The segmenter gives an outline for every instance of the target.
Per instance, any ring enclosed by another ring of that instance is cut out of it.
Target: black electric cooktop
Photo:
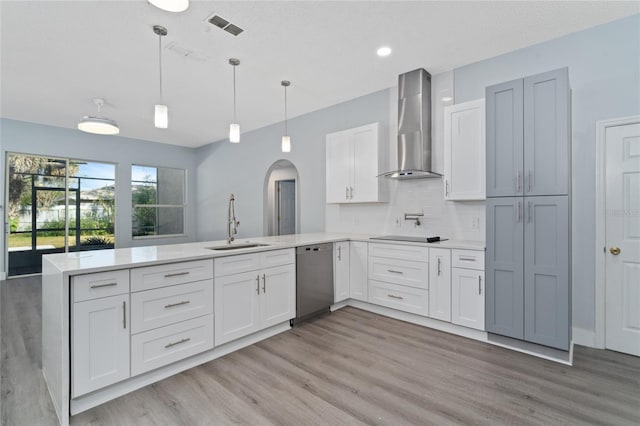
[[[408,236],[390,235],[385,236],[373,237],[369,239],[378,240],[387,240],[409,242],[428,243],[432,243],[444,241],[449,240],[446,238],[440,238],[439,236],[431,237],[420,237]]]

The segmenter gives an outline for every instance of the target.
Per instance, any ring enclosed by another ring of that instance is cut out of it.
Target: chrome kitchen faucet
[[[231,194],[229,200],[227,222],[227,244],[232,244],[230,243],[236,239],[232,236],[237,233],[237,227],[239,226],[240,222],[236,220],[235,213],[235,199],[234,194]]]

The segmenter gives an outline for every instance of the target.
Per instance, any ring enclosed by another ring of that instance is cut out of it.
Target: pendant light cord
[[[287,115],[288,117],[287,110],[287,87],[285,84],[284,89],[284,100],[285,118],[285,136],[288,136]]]
[[[237,114],[236,101],[236,65],[233,65],[233,88],[234,108],[234,122],[237,123],[237,117],[236,119]]]
[[[160,35],[158,36],[159,44],[159,85],[160,99],[160,103],[163,104],[163,87],[162,82],[163,78],[162,71],[162,36]]]

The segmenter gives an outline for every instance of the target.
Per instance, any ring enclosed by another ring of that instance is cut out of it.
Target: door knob
[[[610,253],[614,255],[619,255],[621,251],[620,248],[616,247],[611,247],[610,249]]]

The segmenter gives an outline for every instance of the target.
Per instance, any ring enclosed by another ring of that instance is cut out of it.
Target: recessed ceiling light
[[[189,0],[148,0],[149,3],[163,10],[170,12],[182,12],[186,10],[189,6]]]
[[[380,47],[377,51],[377,55],[383,57],[387,56],[391,54],[391,48],[384,46],[382,47]]]

